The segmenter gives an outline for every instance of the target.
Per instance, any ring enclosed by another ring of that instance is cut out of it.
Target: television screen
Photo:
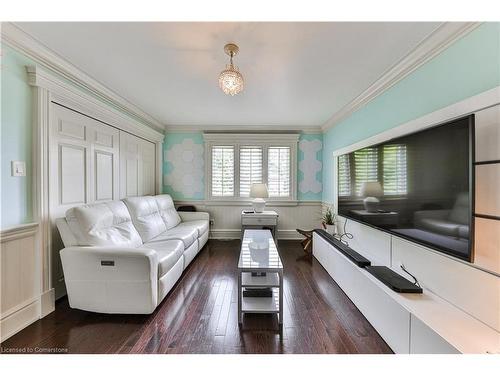
[[[338,157],[338,211],[340,215],[389,232],[462,259],[472,261],[472,244],[473,180],[472,182],[474,118],[472,115],[455,121],[351,152]]]

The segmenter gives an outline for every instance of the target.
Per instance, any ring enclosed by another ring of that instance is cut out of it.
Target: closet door
[[[121,131],[120,134],[120,194],[121,198],[133,196],[150,195],[155,194],[155,183],[156,179],[155,174],[156,169],[155,154],[156,147],[155,144]]]
[[[65,293],[63,273],[59,255],[59,251],[64,247],[55,224],[55,218],[64,217],[67,210],[75,206],[97,202],[118,199],[119,195],[119,130],[52,102],[51,120],[49,140],[50,145],[49,164],[49,206],[51,223],[52,273],[52,281],[56,291],[56,298],[62,297]]]

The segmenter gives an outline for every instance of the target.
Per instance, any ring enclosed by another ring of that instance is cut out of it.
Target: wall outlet
[[[215,222],[214,223],[214,219],[209,219],[209,222],[210,226],[214,226]]]
[[[11,161],[11,176],[17,177],[18,176],[26,176],[26,163],[23,161]]]

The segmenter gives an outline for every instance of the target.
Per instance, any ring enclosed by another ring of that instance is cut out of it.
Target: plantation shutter
[[[345,154],[338,157],[338,196],[351,196],[351,179],[350,166],[349,155]]]
[[[270,197],[290,197],[290,162],[291,152],[290,147],[273,147],[268,147],[268,189]]]
[[[250,192],[250,188],[253,183],[262,183],[263,174],[262,165],[262,147],[258,146],[240,146],[240,197],[249,197]]]
[[[363,182],[378,181],[378,148],[368,147],[354,152],[355,182],[355,191],[357,196],[361,196],[361,189]]]
[[[384,195],[403,195],[407,194],[407,154],[406,145],[402,144],[395,144],[391,145],[384,145],[383,150],[383,183]]]
[[[213,146],[212,151],[212,196],[219,197],[230,197],[234,196],[234,146]]]

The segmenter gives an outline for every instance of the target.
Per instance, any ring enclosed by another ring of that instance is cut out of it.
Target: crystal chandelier
[[[244,86],[244,80],[242,75],[238,70],[238,68],[233,65],[233,58],[239,51],[238,45],[232,44],[226,44],[224,48],[225,53],[230,56],[230,63],[226,65],[226,69],[221,72],[219,76],[219,86],[225,94],[233,96],[239,93],[243,90]]]

